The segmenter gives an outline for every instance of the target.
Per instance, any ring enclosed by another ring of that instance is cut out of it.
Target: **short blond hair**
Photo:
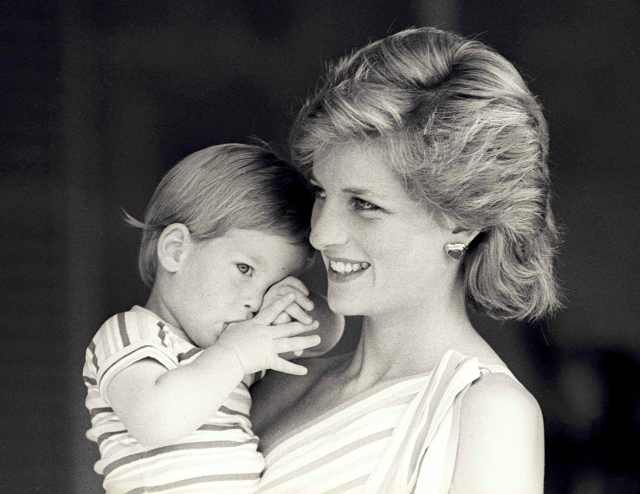
[[[126,213],[126,222],[143,230],[138,262],[141,278],[149,287],[154,283],[157,267],[157,241],[163,229],[173,223],[183,223],[197,241],[221,236],[232,229],[252,229],[280,235],[291,238],[292,242],[308,245],[308,238],[313,197],[305,178],[298,169],[280,158],[266,147],[234,143],[213,146],[198,151],[186,157],[168,171],[156,188],[147,206],[143,221],[138,221]]]
[[[548,130],[540,105],[512,64],[481,42],[432,28],[416,28],[406,30],[369,44],[330,66],[319,90],[301,109],[291,133],[291,150],[295,161],[308,169],[315,154],[328,146],[351,141],[365,142],[381,150],[411,196],[431,211],[449,218],[462,228],[481,232],[468,248],[463,265],[467,301],[474,307],[497,319],[539,319],[560,306],[553,262],[558,236],[551,208],[550,176],[547,162],[548,148]]]

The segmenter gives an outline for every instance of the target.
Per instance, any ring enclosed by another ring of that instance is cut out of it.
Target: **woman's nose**
[[[347,242],[347,232],[344,217],[336,208],[328,205],[326,201],[316,201],[313,210],[311,224],[310,242],[316,250],[323,250],[331,246],[341,245]]]

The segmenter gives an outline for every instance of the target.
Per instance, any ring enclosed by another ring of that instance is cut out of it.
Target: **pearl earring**
[[[450,257],[455,260],[461,259],[467,247],[467,245],[463,243],[447,243],[444,247],[445,253]]]

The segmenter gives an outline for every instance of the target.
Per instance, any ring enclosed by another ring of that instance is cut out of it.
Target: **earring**
[[[447,243],[444,247],[445,253],[450,257],[455,260],[461,259],[467,247],[467,245],[463,243]]]

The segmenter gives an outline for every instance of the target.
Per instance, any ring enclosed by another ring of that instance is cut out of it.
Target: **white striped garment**
[[[111,407],[105,391],[111,379],[120,371],[133,363],[145,358],[152,358],[171,370],[196,359],[202,350],[190,343],[184,333],[164,322],[149,310],[136,306],[130,311],[113,316],[103,324],[92,340],[87,350],[83,376],[87,390],[86,405],[91,417],[91,426],[86,436],[99,445],[100,457],[94,468],[97,473],[104,475],[103,487],[109,494],[176,493],[229,493],[246,494],[255,492],[264,466],[264,460],[257,448],[258,438],[253,434],[250,419],[251,397],[246,383],[240,383],[216,414],[198,429],[175,444],[149,449],[142,446],[130,435]]]
[[[450,350],[446,353],[432,372],[398,380],[358,396],[285,435],[266,456],[266,468],[258,490],[259,494],[389,494],[405,494],[414,493],[444,494],[449,491],[458,443],[460,401],[465,391],[484,371],[510,372],[503,367],[488,368],[479,364],[478,360]]]

